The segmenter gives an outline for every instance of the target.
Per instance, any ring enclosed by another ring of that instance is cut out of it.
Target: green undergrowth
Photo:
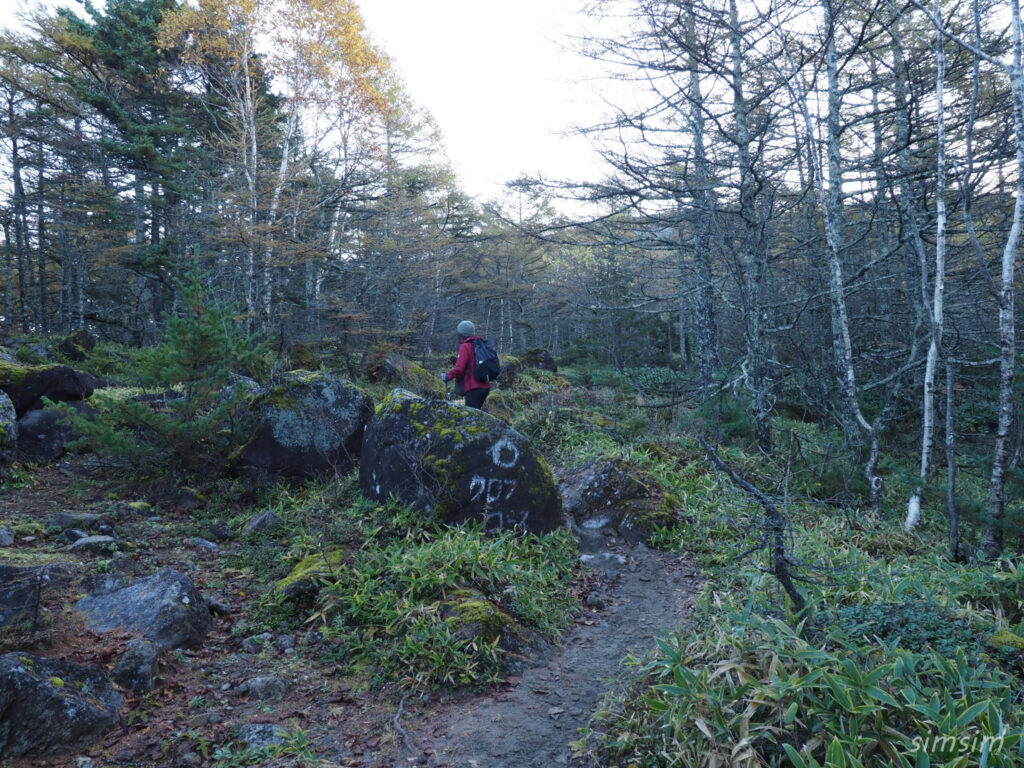
[[[735,495],[731,513],[714,512],[713,498],[719,494],[721,511],[730,492],[704,475],[701,500],[690,521],[664,537],[680,548],[695,540],[681,533],[689,525],[705,534],[718,529],[720,556],[702,555],[708,585],[689,626],[664,639],[629,693],[608,703],[585,742],[609,765],[652,766],[977,766],[1020,766],[1024,710],[1018,693],[1024,666],[1024,566],[1009,558],[990,563],[956,563],[946,557],[936,523],[909,535],[896,519],[881,520],[828,507],[804,497],[799,502],[776,499],[790,515],[789,548],[807,608],[801,616],[792,615],[780,586],[768,573],[770,562],[756,532],[760,511]]]
[[[577,746],[608,766],[630,766],[1006,766],[1023,764],[1024,703],[1019,696],[1024,668],[1024,567],[1014,560],[955,562],[948,555],[945,489],[939,481],[923,487],[923,521],[911,534],[901,528],[907,501],[916,484],[915,463],[887,453],[877,469],[884,479],[881,517],[869,512],[864,445],[849,444],[839,430],[797,419],[777,418],[773,455],[758,453],[743,409],[726,403],[674,414],[671,430],[662,416],[651,415],[646,435],[621,441],[589,426],[581,412],[532,425],[534,435],[554,448],[573,443],[567,466],[578,466],[600,454],[617,456],[654,484],[670,503],[674,513],[660,520],[649,540],[656,547],[688,554],[703,570],[706,585],[690,623],[664,638],[643,660],[633,659],[640,675],[624,694],[609,698]],[[703,435],[733,470],[763,493],[785,517],[784,544],[807,609],[797,616],[771,571],[765,509],[707,460],[696,435]],[[956,489],[967,553],[976,547],[982,526],[978,511],[987,491],[984,466],[965,465]],[[620,393],[619,403],[588,390],[585,407],[611,415],[628,412],[634,401],[607,376],[602,385]],[[1017,497],[1008,497],[1008,540],[1021,514]]]
[[[327,623],[327,637],[356,662],[374,664],[377,674],[416,686],[475,686],[500,680],[507,654],[523,650],[528,638],[516,625],[553,641],[570,620],[574,604],[569,588],[577,555],[572,536],[561,530],[544,536],[507,532],[486,535],[480,528],[463,526],[422,532],[379,546],[363,548],[338,578],[321,592],[319,614]],[[467,627],[467,622],[495,621],[501,626]],[[470,594],[473,605],[452,606],[452,597],[463,603]],[[466,616],[469,609],[478,615]]]
[[[541,536],[520,532],[485,533],[477,526],[444,527],[430,515],[393,501],[380,504],[361,495],[355,473],[343,481],[282,489],[266,506],[285,521],[289,535],[282,545],[281,533],[249,536],[235,560],[235,566],[264,577],[264,593],[236,631],[248,635],[270,628],[313,628],[323,639],[323,652],[355,672],[366,673],[379,682],[395,680],[412,687],[481,686],[500,680],[511,661],[528,652],[535,641],[555,642],[576,609],[572,587],[578,555],[573,537],[563,529]],[[315,573],[316,592],[287,597],[276,587],[296,564],[308,569],[314,561],[326,564]]]

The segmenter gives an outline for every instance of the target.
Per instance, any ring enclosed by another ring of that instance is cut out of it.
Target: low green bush
[[[968,765],[1013,766],[1021,764],[1021,720],[1015,681],[993,666],[971,660],[959,649],[950,658],[936,650],[913,651],[882,642],[863,644],[860,639],[833,630],[827,639],[808,641],[799,628],[751,611],[749,606],[722,611],[703,611],[693,622],[705,629],[695,635],[660,640],[658,658],[646,666],[644,681],[598,723],[599,732],[591,737],[610,765],[657,766],[873,766]]]

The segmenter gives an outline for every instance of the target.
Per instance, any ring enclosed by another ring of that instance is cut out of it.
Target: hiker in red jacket
[[[441,379],[446,382],[451,381],[456,381],[456,392],[461,387],[466,406],[481,409],[489,393],[491,385],[490,381],[482,382],[478,381],[473,375],[475,364],[473,340],[481,337],[475,336],[475,326],[471,321],[463,320],[457,325],[457,331],[460,344],[458,355],[454,368],[447,372],[442,374]]]

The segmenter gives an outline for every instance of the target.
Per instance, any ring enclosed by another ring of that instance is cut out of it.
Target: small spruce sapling
[[[135,376],[145,390],[174,390],[158,404],[136,400],[119,401],[99,396],[94,400],[100,415],[90,420],[66,408],[60,408],[81,439],[77,442],[101,454],[118,456],[137,466],[157,466],[170,462],[194,470],[218,461],[234,448],[240,436],[237,412],[249,393],[242,388],[229,386],[233,372],[244,372],[258,377],[264,372],[267,344],[250,337],[236,320],[234,306],[217,299],[205,284],[201,270],[195,265],[175,284],[178,294],[177,311],[166,315],[162,341],[140,353]]]

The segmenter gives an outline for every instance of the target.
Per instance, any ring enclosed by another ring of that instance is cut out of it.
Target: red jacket
[[[447,372],[447,380],[461,380],[463,384],[463,391],[467,392],[476,389],[488,389],[492,386],[490,382],[480,382],[471,374],[475,368],[475,358],[472,340],[482,338],[478,336],[471,336],[463,341],[460,345],[458,356],[454,368]]]

